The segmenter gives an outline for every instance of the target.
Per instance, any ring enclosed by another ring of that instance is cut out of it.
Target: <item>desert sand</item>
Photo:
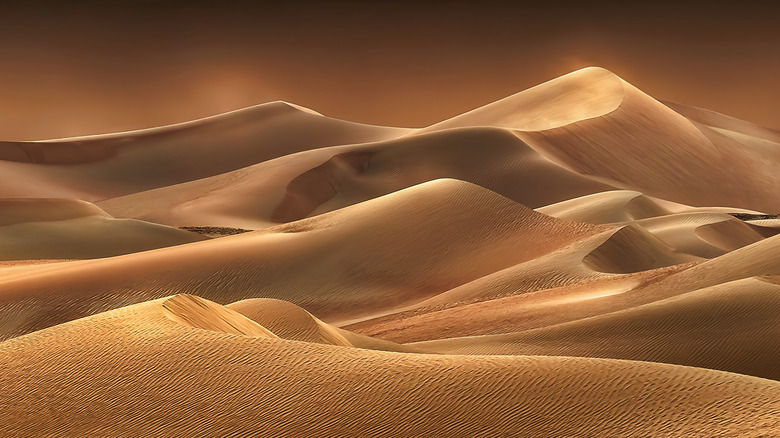
[[[604,68],[586,68],[422,129],[370,126],[338,120],[287,102],[274,102],[181,124],[129,132],[33,142],[0,142],[0,403],[2,436],[637,436],[773,436],[780,428],[780,212],[780,133],[710,111],[656,100]]]

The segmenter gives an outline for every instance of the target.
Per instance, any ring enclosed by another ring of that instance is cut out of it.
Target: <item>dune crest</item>
[[[613,73],[600,67],[588,67],[557,78],[516,94],[430,126],[425,130],[436,130],[468,126],[494,126],[526,131],[540,131],[574,123],[579,121],[602,116],[613,111],[619,107],[623,99],[623,81]]]
[[[196,296],[181,294],[165,300],[162,304],[165,315],[174,321],[181,323],[190,327],[234,334],[273,338],[278,338],[275,334],[237,312]]]

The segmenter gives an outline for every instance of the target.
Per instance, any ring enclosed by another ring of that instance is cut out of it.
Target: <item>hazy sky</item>
[[[29,0],[0,2],[0,140],[37,139],[134,129],[183,121],[273,100],[287,100],[338,118],[385,125],[424,126],[519,91],[581,67],[595,64],[607,68],[659,99],[703,107],[774,128],[780,128],[780,16],[774,7],[742,1],[724,8],[715,2],[683,6],[658,2],[644,8],[631,1],[620,5],[589,2],[543,2],[530,8],[507,2],[316,2],[288,1],[276,6],[246,2],[96,1],[47,2]]]

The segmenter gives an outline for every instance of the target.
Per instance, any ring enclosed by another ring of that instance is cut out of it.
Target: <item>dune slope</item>
[[[187,123],[124,133],[35,142],[0,143],[0,197],[72,197],[93,201],[175,184],[227,172],[284,155],[324,146],[382,140],[406,134],[409,130],[361,125],[329,118],[304,108],[282,102],[273,102]],[[34,183],[19,184],[20,180]]]
[[[204,236],[161,225],[130,219],[115,219],[94,205],[83,201],[60,199],[0,199],[0,260],[73,259],[91,259],[138,252],[205,240]]]
[[[222,303],[260,297],[288,300],[329,321],[352,319],[393,310],[425,299],[498,270],[533,259],[602,230],[598,226],[561,221],[541,214],[478,186],[455,180],[436,180],[337,211],[258,232],[110,259],[76,263],[67,266],[15,268],[14,276],[0,279],[0,316],[14,323],[2,332],[3,338],[13,336],[93,313],[178,292],[195,294]]]
[[[543,328],[523,332],[432,341],[415,344],[421,348],[451,354],[512,354],[597,357],[661,362],[728,371],[771,379],[780,380],[780,371],[775,363],[780,349],[780,286],[755,278],[750,278],[710,287],[630,309]]]
[[[250,435],[256,433],[291,436],[421,436],[443,435],[538,436],[592,435],[607,432],[623,436],[671,435],[710,436],[715,433],[758,437],[778,428],[780,384],[772,381],[701,369],[657,364],[597,359],[548,357],[478,357],[399,354],[283,340],[263,335],[249,336],[183,324],[166,316],[169,297],[86,318],[0,343],[0,405],[7,419],[0,427],[4,435],[198,435]],[[202,320],[221,318],[217,304],[187,310]],[[642,382],[642,386],[625,386],[626,381]]]

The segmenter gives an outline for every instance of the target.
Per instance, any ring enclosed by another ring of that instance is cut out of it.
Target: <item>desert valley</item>
[[[135,131],[54,140],[0,141],[0,436],[291,436],[760,437],[780,436],[780,132],[714,112],[655,99],[604,68],[582,69],[422,129],[371,126],[333,118],[293,103],[277,101],[185,123]]]

